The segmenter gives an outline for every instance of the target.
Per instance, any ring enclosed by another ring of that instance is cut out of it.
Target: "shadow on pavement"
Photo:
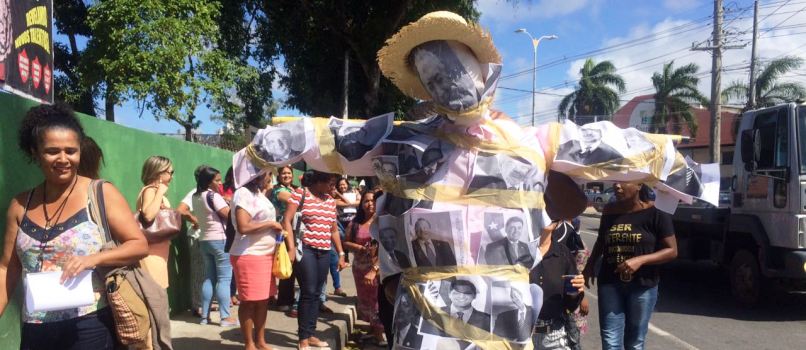
[[[173,338],[172,342],[174,349],[179,350],[215,349],[230,350],[242,349],[244,347],[241,345],[223,344],[219,341],[200,338]]]
[[[291,332],[276,330],[269,328],[267,328],[265,332],[265,337],[266,343],[273,347],[293,348],[297,348],[297,341],[298,341],[296,332]],[[240,329],[233,328],[221,332],[220,337],[222,339],[243,344],[243,338]],[[269,325],[267,320],[267,327],[272,327]],[[239,348],[243,347],[241,344]]]
[[[788,293],[772,284],[759,304],[751,307],[741,305],[734,301],[731,293],[727,274],[717,266],[708,263],[674,262],[662,268],[658,302],[656,306],[656,312],[707,316],[749,321],[795,321],[806,320],[806,294]]]

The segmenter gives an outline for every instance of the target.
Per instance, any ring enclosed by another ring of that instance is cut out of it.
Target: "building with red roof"
[[[698,106],[692,106],[693,111],[696,118],[698,127],[696,135],[691,135],[686,125],[679,125],[680,135],[691,137],[677,146],[678,150],[685,155],[700,163],[710,163],[710,133],[712,128],[709,109]],[[651,124],[655,106],[653,95],[644,95],[635,97],[619,109],[612,117],[612,122],[618,126],[624,128],[632,127],[644,131],[650,131]],[[723,182],[728,181],[733,175],[732,163],[735,144],[735,126],[741,113],[739,108],[723,106],[721,114],[721,165],[720,169]],[[666,129],[671,133],[679,126],[669,122]]]

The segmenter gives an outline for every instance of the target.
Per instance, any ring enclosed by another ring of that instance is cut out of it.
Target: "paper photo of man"
[[[258,131],[256,139],[261,141],[256,146],[256,150],[262,158],[269,162],[294,162],[309,148],[312,143],[307,140],[305,129],[306,125],[305,121],[298,121],[284,123]]]
[[[486,265],[512,265],[519,264],[530,270],[534,263],[534,258],[528,245],[529,239],[528,227],[524,219],[524,215],[511,215],[505,219],[504,213],[485,213],[485,229],[491,242],[486,245],[484,255]]]
[[[498,287],[494,287],[493,295],[504,295],[508,296],[509,301],[500,305],[495,303],[493,307],[493,311],[495,315],[493,333],[501,337],[518,342],[525,342],[529,340],[532,332],[532,326],[536,317],[532,307],[528,304],[529,300],[528,285],[525,286],[526,290],[521,290],[520,286],[515,283],[510,286],[505,285]]]
[[[580,136],[579,140],[572,139],[561,144],[557,153],[556,159],[572,162],[583,165],[592,165],[606,162],[622,158],[622,155],[615,149],[602,141],[602,130],[596,125],[589,124],[579,127]]]
[[[405,289],[401,289],[401,294],[394,308],[393,324],[396,326],[392,329],[398,330],[394,338],[394,348],[416,349],[420,349],[423,342],[423,335],[421,335],[419,329],[421,314],[412,300],[410,295]]]
[[[622,131],[627,146],[627,150],[623,153],[628,154],[637,154],[652,150],[655,146],[643,133],[638,130],[634,128],[629,128]]]
[[[483,280],[474,281],[459,278],[426,283],[424,293],[429,302],[440,307],[441,311],[456,319],[460,320],[467,324],[488,332],[491,330],[491,314],[486,310],[489,306],[487,288]],[[423,320],[420,327],[421,333],[445,336],[446,334],[429,321]],[[447,300],[440,294],[441,286],[447,285]]]
[[[389,181],[393,181],[398,174],[398,157],[392,156],[380,156],[372,159],[371,165],[376,175],[382,182]]]
[[[408,247],[406,237],[403,233],[403,226],[400,218],[390,215],[382,215],[378,217],[378,235],[379,241],[383,249],[388,253],[391,258],[399,267],[403,269],[411,267],[409,258],[410,254]]]
[[[410,243],[415,262],[418,267],[455,266],[456,262],[452,238],[454,233],[452,227],[450,213],[446,212],[444,213],[435,213],[413,214],[411,216],[412,223],[407,222],[406,229],[412,239]]]
[[[336,118],[331,118],[329,122],[328,126],[334,136],[336,151],[342,155],[347,161],[354,161],[360,159],[376,146],[380,140],[386,136],[391,131],[392,121],[392,113],[372,118],[364,122],[351,122]]]

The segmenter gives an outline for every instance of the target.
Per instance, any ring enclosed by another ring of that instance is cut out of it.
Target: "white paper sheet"
[[[95,302],[95,297],[92,285],[92,270],[84,270],[75,277],[64,282],[64,284],[60,283],[61,271],[30,273],[26,274],[25,283],[25,294],[26,308],[29,313],[38,312],[68,309],[91,305]]]

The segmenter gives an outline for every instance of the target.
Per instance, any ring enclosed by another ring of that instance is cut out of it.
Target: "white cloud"
[[[477,7],[482,15],[482,20],[486,21],[510,23],[515,22],[532,19],[542,19],[555,17],[570,14],[589,7],[592,1],[588,0],[541,0],[537,3],[527,2],[512,3],[504,0],[478,0]]]
[[[692,42],[699,42],[711,37],[711,26],[692,25],[685,27],[698,29],[672,35],[668,33],[678,33],[669,29],[692,22],[680,20],[667,19],[650,27],[639,24],[632,28],[627,36],[613,38],[604,42],[602,47],[625,43],[652,34],[656,40],[616,51],[591,57],[596,61],[609,60],[616,66],[618,72],[626,81],[627,93],[621,96],[622,100],[628,100],[636,96],[655,93],[650,80],[653,73],[661,71],[664,63],[674,60],[676,68],[693,62],[699,66],[700,76],[699,89],[706,97],[710,97],[711,77],[710,73],[712,59],[709,52],[690,50]],[[762,63],[767,60],[785,55],[795,55],[806,59],[806,36],[800,28],[790,28],[762,34],[759,39],[758,56]],[[728,50],[723,53],[722,89],[735,80],[747,82],[749,73],[750,45],[740,49]],[[793,6],[779,10],[783,13],[770,16],[760,27],[767,28],[777,25],[803,6]],[[567,81],[576,81],[585,58],[570,62],[567,71]],[[726,20],[734,28],[741,30],[752,27],[751,18],[732,21]],[[806,16],[795,16],[786,21],[781,26],[806,25]],[[730,44],[749,42],[751,34],[747,33],[732,40]]]
[[[636,24],[625,36],[611,38],[602,43],[601,48],[631,42],[636,39],[650,35],[656,40],[591,57],[596,61],[609,60],[616,66],[618,72],[626,81],[627,93],[621,96],[622,105],[635,96],[655,93],[650,80],[653,73],[661,71],[664,63],[674,60],[676,68],[693,62],[700,67],[699,89],[705,97],[710,97],[711,75],[711,55],[707,52],[690,50],[692,42],[700,42],[710,37],[711,29],[708,20],[694,24],[687,20],[667,19],[654,25]],[[761,63],[786,55],[798,56],[806,60],[806,35],[802,29],[806,24],[806,16],[795,16],[788,18],[801,9],[803,5],[788,5],[762,22],[758,47],[758,56]],[[563,95],[570,93],[576,84],[584,58],[565,63],[566,77],[552,81],[538,77],[539,86],[547,86],[551,88],[538,90],[562,96],[537,95],[537,123],[550,121],[557,117],[555,111]],[[508,91],[501,89],[498,93],[495,108],[503,111],[525,125],[530,123],[531,101],[529,92]],[[722,89],[735,80],[747,82],[749,73],[750,45],[742,49],[728,50],[723,55]],[[525,74],[505,82],[502,86],[517,87],[528,91],[531,81],[531,75]],[[751,18],[735,20],[726,19],[726,24],[740,32],[752,27]],[[513,59],[517,66],[524,66],[507,72],[515,72],[529,68],[529,61]],[[751,31],[734,39],[730,43],[750,42]],[[791,75],[783,81],[799,81],[806,84],[806,79],[801,75]],[[692,24],[684,28],[694,29],[683,33],[670,29],[686,24]],[[763,29],[780,25],[787,28],[767,32]],[[760,13],[761,19],[774,9],[768,9]],[[568,52],[569,56],[578,52]],[[806,66],[800,68],[801,74]]]

